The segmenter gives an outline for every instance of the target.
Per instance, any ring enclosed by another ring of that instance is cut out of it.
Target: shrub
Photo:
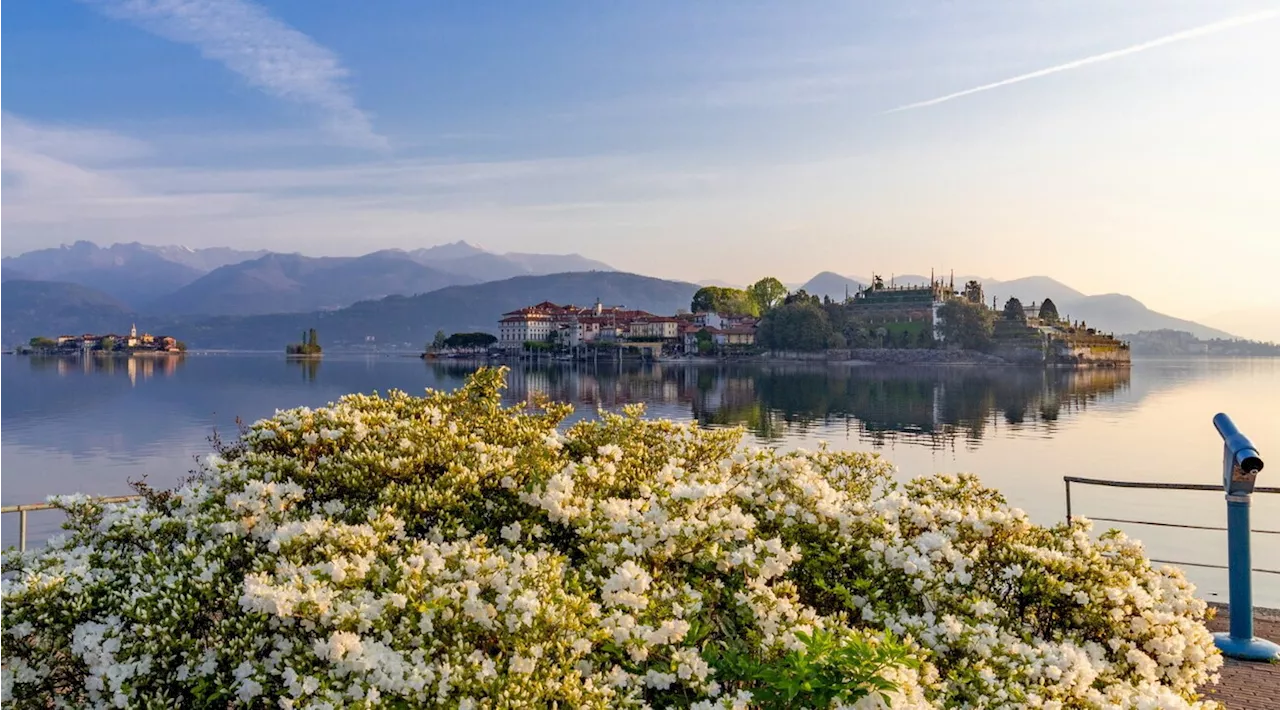
[[[931,477],[896,485],[890,467],[875,456],[827,450],[785,453],[741,446],[741,432],[646,420],[634,409],[559,428],[570,408],[541,401],[518,408],[501,407],[502,370],[482,370],[454,393],[351,395],[324,409],[291,409],[252,425],[240,445],[210,458],[194,481],[173,492],[150,491],[136,504],[106,505],[75,497],[57,499],[68,513],[67,534],[36,553],[6,555],[4,694],[14,704],[137,707],[611,707],[1168,707],[1200,707],[1195,691],[1221,663],[1202,621],[1206,609],[1177,569],[1153,569],[1138,544],[1112,532],[1092,540],[1087,523],[1037,527],[973,477]]]

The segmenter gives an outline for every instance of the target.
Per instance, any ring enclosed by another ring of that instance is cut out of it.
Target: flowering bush
[[[1202,622],[1206,608],[1177,569],[1153,569],[1139,545],[1114,532],[1091,538],[1087,522],[1043,529],[970,476],[923,478],[896,485],[890,467],[874,456],[828,451],[786,453],[742,447],[739,433],[644,419],[637,408],[559,429],[569,407],[543,402],[510,410],[501,407],[502,370],[482,370],[454,393],[350,395],[328,408],[287,410],[253,425],[239,445],[207,460],[201,473],[176,492],[150,492],[138,503],[105,505],[74,497],[59,499],[68,514],[67,534],[35,553],[5,555],[3,684],[6,701],[32,706],[111,707],[584,707],[1113,708],[1208,708],[1195,694],[1222,663]]]

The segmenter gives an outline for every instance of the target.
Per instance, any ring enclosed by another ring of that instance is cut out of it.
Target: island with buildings
[[[35,337],[16,351],[22,354],[67,357],[101,357],[147,355],[178,355],[186,352],[186,345],[172,336],[139,333],[135,323],[127,335],[110,333],[104,334],[60,335],[54,338],[44,337]]]
[[[591,306],[562,305],[546,301],[502,314],[491,350],[508,356],[561,359],[637,357],[656,360],[708,357],[878,361],[899,363],[962,362],[1033,365],[1122,367],[1130,364],[1130,345],[1109,333],[1059,315],[1051,299],[1024,305],[1016,298],[987,301],[980,282],[970,281],[958,290],[953,282],[933,277],[928,284],[894,285],[877,276],[872,283],[839,301],[786,290],[773,278],[774,288],[760,287],[764,280],[747,289],[701,288],[688,309],[666,316],[598,302]]]

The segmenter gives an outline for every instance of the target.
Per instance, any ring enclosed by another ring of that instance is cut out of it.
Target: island
[[[132,324],[128,335],[104,334],[60,335],[54,338],[39,336],[30,339],[27,345],[16,350],[21,354],[64,357],[100,357],[150,355],[180,355],[186,352],[186,344],[172,336],[139,333],[136,324]]]
[[[315,328],[311,328],[306,332],[302,334],[302,340],[297,343],[293,343],[286,346],[286,357],[294,359],[303,358],[318,358],[322,357],[322,349],[318,342],[317,332]]]
[[[776,278],[764,278],[745,289],[709,286],[697,290],[688,310],[665,316],[596,302],[593,306],[562,305],[546,301],[502,314],[497,327],[497,342],[488,347],[506,356],[524,359],[606,359],[632,357],[662,361],[712,358],[849,361],[906,364],[961,364],[1124,367],[1130,364],[1130,344],[1082,321],[1061,316],[1051,298],[1025,305],[1017,297],[987,299],[980,282],[971,280],[958,289],[953,280],[931,277],[928,283],[897,284],[874,275],[871,283],[839,301],[806,293],[803,289],[791,292]]]

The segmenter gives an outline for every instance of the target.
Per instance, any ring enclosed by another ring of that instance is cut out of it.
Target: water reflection
[[[166,354],[111,357],[61,357],[31,356],[27,358],[31,370],[46,373],[51,372],[63,377],[80,374],[127,375],[131,384],[136,385],[139,379],[148,379],[158,374],[165,376],[173,375],[184,361],[185,356]]]
[[[312,383],[316,382],[321,363],[320,359],[310,358],[303,358],[299,359],[291,358],[286,360],[291,369],[294,369],[300,372],[302,381]]]
[[[952,446],[958,437],[971,445],[981,440],[995,421],[1051,434],[1059,418],[1084,409],[1101,399],[1110,399],[1130,386],[1128,369],[1076,370],[854,367],[663,366],[657,365],[615,369],[525,368],[511,372],[509,397],[521,401],[535,394],[585,405],[609,408],[639,402],[687,407],[691,417],[706,425],[742,425],[759,438],[776,442],[819,425],[824,428],[841,421],[879,444],[900,436],[932,447]],[[459,364],[431,364],[436,380],[461,380],[473,367]]]

